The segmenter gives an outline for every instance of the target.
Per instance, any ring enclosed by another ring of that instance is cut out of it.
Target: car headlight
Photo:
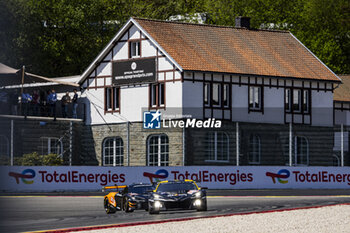
[[[156,208],[161,208],[162,206],[163,205],[159,202],[161,201],[155,201],[154,206]]]
[[[195,197],[199,198],[200,196],[201,198],[201,192],[197,192],[196,194],[195,192]]]
[[[200,199],[196,199],[194,203],[195,206],[200,206],[202,204]]]
[[[160,197],[160,195],[156,194],[155,193],[153,197],[155,198],[153,199],[159,199]]]

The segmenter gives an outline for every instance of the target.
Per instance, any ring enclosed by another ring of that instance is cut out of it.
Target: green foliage
[[[42,155],[42,164],[45,166],[59,166],[63,164],[63,160],[59,155],[55,154],[49,154],[47,155]]]
[[[63,159],[59,156],[55,154],[41,155],[40,155],[36,152],[34,152],[30,154],[24,154],[23,157],[19,158],[16,158],[15,163],[16,165],[25,166],[59,166],[63,164]]]
[[[278,0],[139,0],[0,0],[0,61],[14,67],[20,67],[25,64],[28,71],[52,77],[81,74],[125,22],[132,16],[165,20],[174,15],[192,15],[196,13],[207,13],[207,23],[213,24],[234,26],[236,16],[250,16],[252,26],[256,28],[264,28],[289,30],[336,73],[350,73],[350,8],[348,0],[296,0],[290,1]]]

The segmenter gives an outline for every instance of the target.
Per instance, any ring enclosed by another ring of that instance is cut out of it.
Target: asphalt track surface
[[[141,210],[135,211],[131,213],[118,212],[114,214],[108,215],[104,212],[103,205],[103,194],[85,193],[44,194],[37,195],[31,194],[4,194],[0,195],[0,232],[26,232],[77,227],[117,224],[147,221],[196,217],[221,215],[225,214],[244,213],[304,207],[329,205],[345,203],[350,203],[350,190],[247,190],[243,191],[225,190],[208,190],[208,211],[204,212],[188,211],[172,211],[162,212],[158,215],[149,215],[147,211]]]

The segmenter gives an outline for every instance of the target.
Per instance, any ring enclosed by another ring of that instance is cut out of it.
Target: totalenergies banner
[[[44,167],[0,166],[0,172],[1,176],[0,185],[0,190],[5,192],[46,191],[95,191],[100,190],[102,186],[118,184],[119,185],[129,184],[139,182],[147,183],[165,180],[181,180],[188,179],[197,180],[202,187],[207,187],[210,189],[350,189],[350,167],[278,167],[274,166],[262,167],[242,166],[238,167],[234,166],[197,166],[175,167],[99,167],[83,166],[61,167]]]

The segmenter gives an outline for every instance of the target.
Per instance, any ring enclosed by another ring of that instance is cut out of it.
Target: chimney
[[[239,28],[243,28],[250,29],[250,17],[240,16],[239,16],[235,18],[235,27]]]

